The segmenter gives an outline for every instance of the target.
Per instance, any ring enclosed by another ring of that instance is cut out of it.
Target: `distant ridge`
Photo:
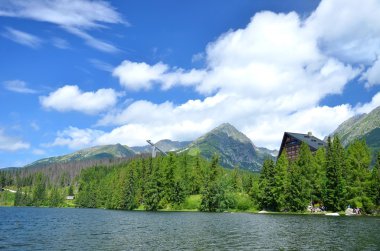
[[[193,155],[198,154],[210,160],[214,154],[220,155],[220,164],[227,168],[231,168],[238,166],[243,169],[254,171],[259,171],[265,158],[273,158],[277,155],[277,151],[255,146],[249,138],[229,123],[224,123],[204,135],[193,141],[173,141],[168,139],[160,140],[156,144],[159,148],[166,152],[172,151],[175,152],[186,152]],[[134,147],[130,147],[119,144],[109,145],[96,146],[84,149],[65,155],[41,159],[25,166],[25,168],[42,167],[50,166],[58,164],[91,161],[109,160],[116,159],[129,158],[141,154],[150,154],[152,147],[149,145]]]
[[[125,158],[131,157],[135,155],[135,152],[127,146],[124,146],[120,144],[113,145],[106,145],[96,146],[80,150],[70,154],[55,157],[45,158],[34,162],[24,167],[33,167],[46,166],[51,164],[66,163],[77,161],[99,160],[102,159]]]
[[[356,139],[368,139],[368,143],[374,145],[371,139],[377,135],[378,128],[380,128],[380,106],[379,106],[367,114],[362,114],[352,117],[341,124],[331,135],[336,135],[340,137],[342,144],[346,146]]]

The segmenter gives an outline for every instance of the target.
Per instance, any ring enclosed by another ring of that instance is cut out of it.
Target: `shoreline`
[[[98,209],[114,211],[119,211],[142,212],[157,212],[162,213],[169,212],[167,213],[174,212],[186,212],[190,213],[194,212],[205,213],[217,213],[224,214],[222,213],[229,214],[240,213],[249,214],[272,215],[297,215],[318,216],[322,216],[333,217],[325,214],[327,213],[335,213],[333,212],[316,213],[302,212],[281,212],[267,211],[264,213],[260,213],[260,211],[254,210],[239,211],[237,210],[226,210],[222,212],[203,212],[196,209],[178,209],[174,210],[164,209],[160,209],[156,211],[149,211],[141,209],[127,210],[118,209],[96,208],[74,207],[70,206],[62,207],[53,207],[43,206],[39,207],[33,206],[18,206],[4,205],[0,205],[0,207],[10,208],[12,207],[19,208],[23,207],[28,208],[62,208],[85,209]],[[343,212],[336,212],[339,216],[348,217],[380,217],[380,214],[369,214],[351,215],[347,215]]]

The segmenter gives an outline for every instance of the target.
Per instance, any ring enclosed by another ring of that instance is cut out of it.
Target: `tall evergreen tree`
[[[37,174],[35,177],[32,196],[33,200],[33,205],[36,206],[41,206],[45,204],[46,202],[46,177],[41,173],[37,173]]]
[[[287,203],[287,198],[289,191],[289,179],[288,175],[289,169],[289,162],[287,157],[286,156],[286,152],[284,151],[278,159],[274,169],[274,181],[273,194],[275,198],[276,204],[276,209],[277,211],[281,211],[286,210],[288,206]]]
[[[300,167],[294,162],[290,164],[289,173],[289,181],[290,185],[289,192],[287,198],[287,202],[291,211],[303,211],[305,210],[308,203],[308,199],[305,195],[303,184],[304,184],[303,180],[304,178],[301,171]]]
[[[366,197],[367,183],[371,174],[369,169],[371,161],[371,154],[370,150],[366,144],[364,140],[356,140],[348,147],[347,152],[347,157],[348,163],[345,176],[347,181],[348,198],[359,198]]]
[[[223,201],[224,193],[225,192],[221,189],[221,185],[218,179],[218,167],[219,157],[215,154],[212,159],[211,163],[206,173],[205,183],[204,183],[202,191],[201,207],[200,210],[203,211],[213,212],[217,211],[222,210],[221,205]]]
[[[276,210],[277,206],[276,198],[274,192],[275,188],[274,167],[275,166],[273,160],[269,159],[266,159],[263,164],[263,167],[260,175],[259,186],[259,205],[264,209],[272,210]]]
[[[326,196],[324,202],[328,209],[333,211],[342,210],[344,209],[347,203],[346,200],[346,182],[343,175],[344,175],[343,171],[346,169],[345,158],[345,152],[340,142],[339,138],[336,135],[331,143],[331,137],[328,138],[328,144],[326,152]]]
[[[308,145],[304,143],[302,143],[300,149],[300,153],[297,161],[297,165],[300,170],[299,182],[301,183],[300,189],[301,187],[300,195],[303,198],[299,198],[303,201],[312,201],[314,193],[313,189],[315,186],[315,181],[316,166],[314,158],[310,149]]]
[[[375,205],[379,206],[380,204],[380,151],[377,155],[377,157],[375,165],[372,170],[371,174],[370,189],[369,193],[370,197]]]

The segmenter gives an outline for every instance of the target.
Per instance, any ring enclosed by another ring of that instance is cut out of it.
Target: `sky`
[[[226,121],[247,135],[256,146],[278,149],[284,131],[306,133],[310,131],[318,137],[323,138],[334,131],[340,123],[357,114],[366,113],[380,105],[380,0],[308,0],[241,0],[237,1],[203,0],[182,1],[168,0],[157,1],[41,0],[1,0],[0,5],[0,167],[21,166],[42,158],[65,154],[90,146],[119,143],[131,146],[146,145],[145,140],[193,140]]]

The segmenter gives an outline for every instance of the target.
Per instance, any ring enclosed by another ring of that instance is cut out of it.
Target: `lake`
[[[277,250],[281,249],[288,250],[380,250],[380,217],[333,217],[309,215],[272,215],[237,213],[166,212],[135,212],[94,209],[0,207],[0,249],[13,250]]]

